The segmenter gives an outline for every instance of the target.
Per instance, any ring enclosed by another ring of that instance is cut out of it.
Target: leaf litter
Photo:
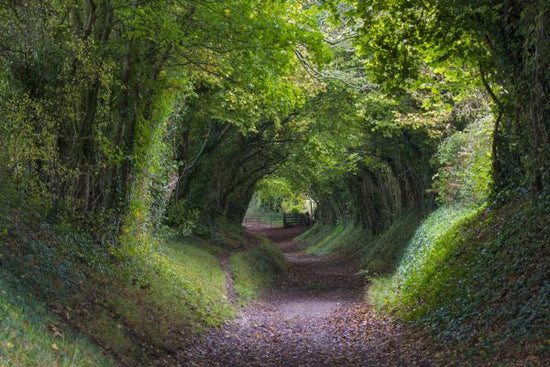
[[[446,365],[441,358],[440,348],[420,333],[376,313],[364,300],[365,279],[356,274],[360,266],[349,259],[338,257],[319,257],[305,254],[292,239],[303,229],[298,228],[282,229],[255,228],[254,230],[266,235],[280,247],[290,263],[289,270],[282,276],[274,287],[264,292],[258,299],[240,310],[238,317],[219,329],[213,329],[201,337],[197,337],[188,345],[155,361],[154,366],[215,366],[302,367],[339,366],[439,366]]]

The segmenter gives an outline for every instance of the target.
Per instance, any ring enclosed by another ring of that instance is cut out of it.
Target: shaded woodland
[[[522,363],[541,365],[548,361],[550,175],[550,3],[545,0],[311,1],[187,0],[7,0],[0,3],[0,287],[4,292],[0,314],[6,321],[0,333],[0,365],[56,364],[76,349],[85,350],[73,365],[144,364],[195,342],[195,336],[222,325],[275,280],[288,266],[277,247],[244,231],[241,224],[251,205],[274,214],[309,210],[316,223],[298,238],[308,254],[345,256],[357,260],[369,285],[367,300],[378,311],[420,329],[449,351],[443,357],[449,364]],[[36,335],[37,343],[24,339],[21,334]]]

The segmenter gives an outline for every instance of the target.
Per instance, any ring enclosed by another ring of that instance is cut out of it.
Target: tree
[[[497,116],[494,134],[493,161],[494,178],[498,193],[503,194],[509,189],[515,192],[529,191],[533,193],[548,189],[550,182],[550,154],[548,150],[550,122],[548,95],[550,86],[550,75],[547,70],[550,62],[548,31],[550,26],[546,20],[549,16],[550,6],[545,0],[527,2],[507,0],[480,1],[474,0],[454,0],[415,2],[406,0],[386,1],[370,1],[354,2],[354,12],[363,21],[362,38],[358,43],[359,49],[369,58],[368,67],[382,84],[391,89],[401,85],[410,85],[421,79],[427,70],[445,75],[458,69],[476,69],[480,80],[493,100]]]
[[[230,146],[239,138],[252,142],[256,139],[276,138],[304,100],[306,91],[311,90],[311,83],[293,52],[299,46],[312,62],[322,62],[329,56],[320,36],[308,19],[308,11],[295,2],[281,2],[236,0],[221,2],[199,1],[43,0],[38,1],[7,1],[0,5],[1,30],[0,55],[2,84],[15,86],[2,89],[2,143],[11,149],[3,156],[2,171],[10,174],[13,187],[37,186],[43,213],[53,219],[62,214],[88,226],[104,229],[107,222],[115,236],[141,232],[147,225],[153,192],[167,186],[176,172],[182,179],[200,164],[204,148],[216,141],[212,136],[228,130],[232,139],[222,140]],[[17,146],[24,146],[25,150],[17,154]],[[172,148],[178,151],[172,156],[168,151]],[[29,132],[22,136],[17,131]]]

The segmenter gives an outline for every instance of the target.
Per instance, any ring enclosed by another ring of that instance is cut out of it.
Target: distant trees
[[[202,213],[203,219],[221,216],[237,223],[241,222],[254,192],[255,184],[261,179],[277,170],[282,163],[289,157],[293,146],[302,142],[304,138],[295,122],[296,114],[292,114],[279,122],[277,127],[273,120],[258,122],[255,131],[243,135],[234,125],[212,123],[209,135],[201,146],[203,157],[191,166],[183,166],[180,171],[180,179],[176,186],[172,204],[180,207],[182,211],[198,210]],[[176,216],[182,216],[182,212],[175,212]],[[177,222],[173,216],[170,220]]]
[[[461,0],[414,2],[403,0],[385,1],[372,0],[323,2],[335,24],[324,32],[331,38],[336,57],[332,67],[362,83],[335,84],[312,99],[311,117],[320,128],[304,151],[302,165],[311,165],[317,169],[289,168],[296,176],[311,181],[310,195],[318,200],[318,216],[329,222],[354,221],[380,234],[402,212],[430,207],[434,193],[444,202],[479,203],[490,193],[496,202],[527,193],[546,199],[549,187],[549,105],[550,71],[549,9],[548,2],[492,1]],[[325,162],[325,166],[316,166],[316,162]]]
[[[409,98],[398,100],[374,90],[364,91],[351,90],[341,85],[333,85],[310,101],[304,112],[312,122],[307,141],[287,162],[279,172],[295,182],[296,187],[303,187],[305,182],[309,183],[305,191],[317,202],[316,219],[326,223],[346,222],[360,225],[370,229],[374,235],[381,233],[398,217],[410,211],[421,211],[431,207],[433,202],[433,195],[428,192],[435,169],[431,160],[443,138],[454,132],[459,126],[449,113],[438,116],[423,111],[418,105],[419,101]]]

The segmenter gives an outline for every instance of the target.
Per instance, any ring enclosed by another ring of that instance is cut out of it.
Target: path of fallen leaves
[[[161,366],[275,366],[279,367],[312,366],[439,366],[444,364],[437,362],[437,348],[402,326],[376,314],[363,301],[365,282],[357,273],[358,266],[348,259],[312,256],[303,253],[291,239],[298,234],[300,229],[278,229],[256,228],[279,245],[290,263],[290,268],[274,287],[262,295],[258,300],[241,310],[238,317],[221,329],[213,330],[192,345],[158,361]]]

